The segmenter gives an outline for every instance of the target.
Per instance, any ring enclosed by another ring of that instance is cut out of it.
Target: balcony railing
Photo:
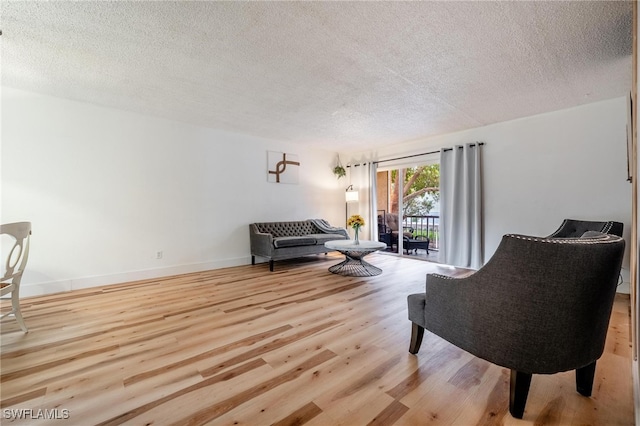
[[[425,216],[405,216],[403,220],[403,228],[412,228],[414,237],[421,236],[428,237],[430,241],[429,246],[431,250],[439,250],[439,215],[427,215]]]

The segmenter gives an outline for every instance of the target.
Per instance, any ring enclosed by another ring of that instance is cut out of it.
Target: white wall
[[[492,125],[386,148],[373,152],[342,154],[348,161],[368,159],[387,159],[477,141],[484,142],[484,232],[485,261],[491,257],[504,234],[515,233],[542,236],[552,233],[565,218],[592,220],[615,220],[625,223],[624,238],[630,242],[631,218],[631,186],[627,180],[626,128],[627,120],[627,97],[615,99]],[[628,293],[629,261],[628,247],[623,269],[625,283],[619,290]]]
[[[335,153],[302,149],[298,145],[228,133],[103,107],[61,99],[4,87],[2,93],[1,222],[32,220],[34,229],[31,255],[22,291],[25,296],[240,264],[249,263],[248,224],[254,221],[287,220],[322,217],[339,226],[344,222],[344,179],[338,181],[331,172],[335,161]],[[512,232],[543,236],[553,231],[565,217],[624,221],[626,241],[630,241],[631,187],[626,180],[626,98],[621,98],[389,147],[373,152],[342,154],[343,163],[395,157],[473,141],[484,141],[485,203],[485,260],[494,252],[503,234]],[[271,184],[266,182],[266,152],[270,150],[297,153],[301,162],[300,185]],[[623,275],[628,283],[628,260],[626,256]],[[156,259],[156,251],[163,251],[163,259]]]
[[[336,153],[304,149],[297,145],[223,132],[113,109],[2,87],[2,166],[1,171],[2,223],[26,220],[33,222],[32,248],[21,294],[27,296],[85,287],[250,263],[248,224],[255,221],[298,220],[321,217],[337,225],[344,223],[344,185],[332,175]],[[298,154],[301,164],[298,185],[267,183],[267,151],[280,151]],[[158,251],[163,251],[163,259],[155,259]]]

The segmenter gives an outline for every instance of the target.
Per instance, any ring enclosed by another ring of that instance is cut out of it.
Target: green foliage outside
[[[423,216],[428,215],[439,199],[439,183],[440,173],[439,164],[428,165],[405,169],[404,180],[402,187],[403,202],[403,215],[408,216]],[[392,205],[397,205],[399,188],[398,175],[398,170],[391,171],[392,189]]]

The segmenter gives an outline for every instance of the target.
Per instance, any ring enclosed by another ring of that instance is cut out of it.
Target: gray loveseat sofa
[[[253,223],[249,225],[252,265],[255,265],[256,256],[268,259],[271,272],[274,267],[274,261],[300,257],[312,254],[328,253],[323,243],[333,240],[345,240],[349,238],[346,229],[332,226],[326,221],[322,219],[311,219],[303,221],[271,222]]]

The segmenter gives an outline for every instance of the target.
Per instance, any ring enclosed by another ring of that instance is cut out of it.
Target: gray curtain
[[[350,181],[349,183],[353,185],[354,189],[358,191],[359,199],[357,203],[348,203],[347,217],[357,213],[365,219],[365,225],[360,231],[360,239],[377,240],[377,223],[375,191],[376,179],[375,180],[376,165],[371,162],[364,161],[349,165]]]
[[[374,241],[378,241],[377,212],[377,163],[371,162],[369,164],[369,191],[370,195],[369,212],[370,216],[369,220],[371,236],[369,237]]]
[[[441,230],[440,253],[440,261],[447,264],[463,267],[479,268],[483,265],[482,198],[482,145],[477,143],[441,150],[440,167],[440,224]]]

